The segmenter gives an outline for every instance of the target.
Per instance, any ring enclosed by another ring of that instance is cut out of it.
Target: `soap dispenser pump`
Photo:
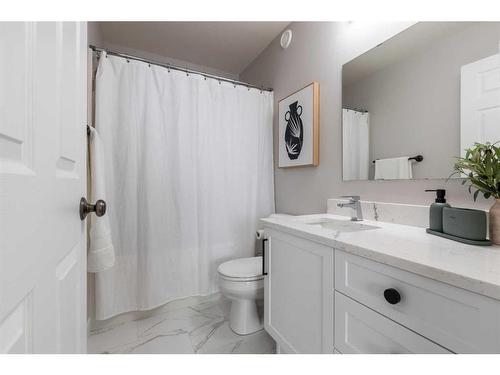
[[[436,196],[435,201],[430,207],[429,214],[429,229],[439,232],[443,232],[443,207],[451,207],[447,202],[446,204],[445,193],[446,193],[445,189],[430,189],[424,191],[429,192],[436,192]]]

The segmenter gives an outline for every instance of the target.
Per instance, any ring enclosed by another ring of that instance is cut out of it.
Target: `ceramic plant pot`
[[[489,211],[489,232],[490,240],[495,244],[500,246],[500,199],[496,199],[494,204],[492,206]]]

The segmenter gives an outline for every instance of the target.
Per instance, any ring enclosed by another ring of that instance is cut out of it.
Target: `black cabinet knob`
[[[401,296],[400,294],[397,290],[393,288],[389,288],[384,291],[384,297],[388,303],[389,303],[393,305],[399,303],[401,300]]]

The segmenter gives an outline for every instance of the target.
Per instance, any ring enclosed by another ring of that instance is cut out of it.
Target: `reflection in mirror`
[[[500,61],[499,56],[500,22],[421,22],[407,29],[380,45],[344,65],[342,75],[342,98],[343,180],[350,180],[447,178],[452,172],[455,158],[461,155],[464,148],[469,147],[475,142],[495,142],[500,140]]]

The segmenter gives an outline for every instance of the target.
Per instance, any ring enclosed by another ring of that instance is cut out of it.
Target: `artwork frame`
[[[282,99],[278,103],[278,132],[279,136],[278,141],[278,168],[286,168],[304,166],[319,166],[319,117],[320,113],[319,109],[320,95],[318,82],[313,82]]]

